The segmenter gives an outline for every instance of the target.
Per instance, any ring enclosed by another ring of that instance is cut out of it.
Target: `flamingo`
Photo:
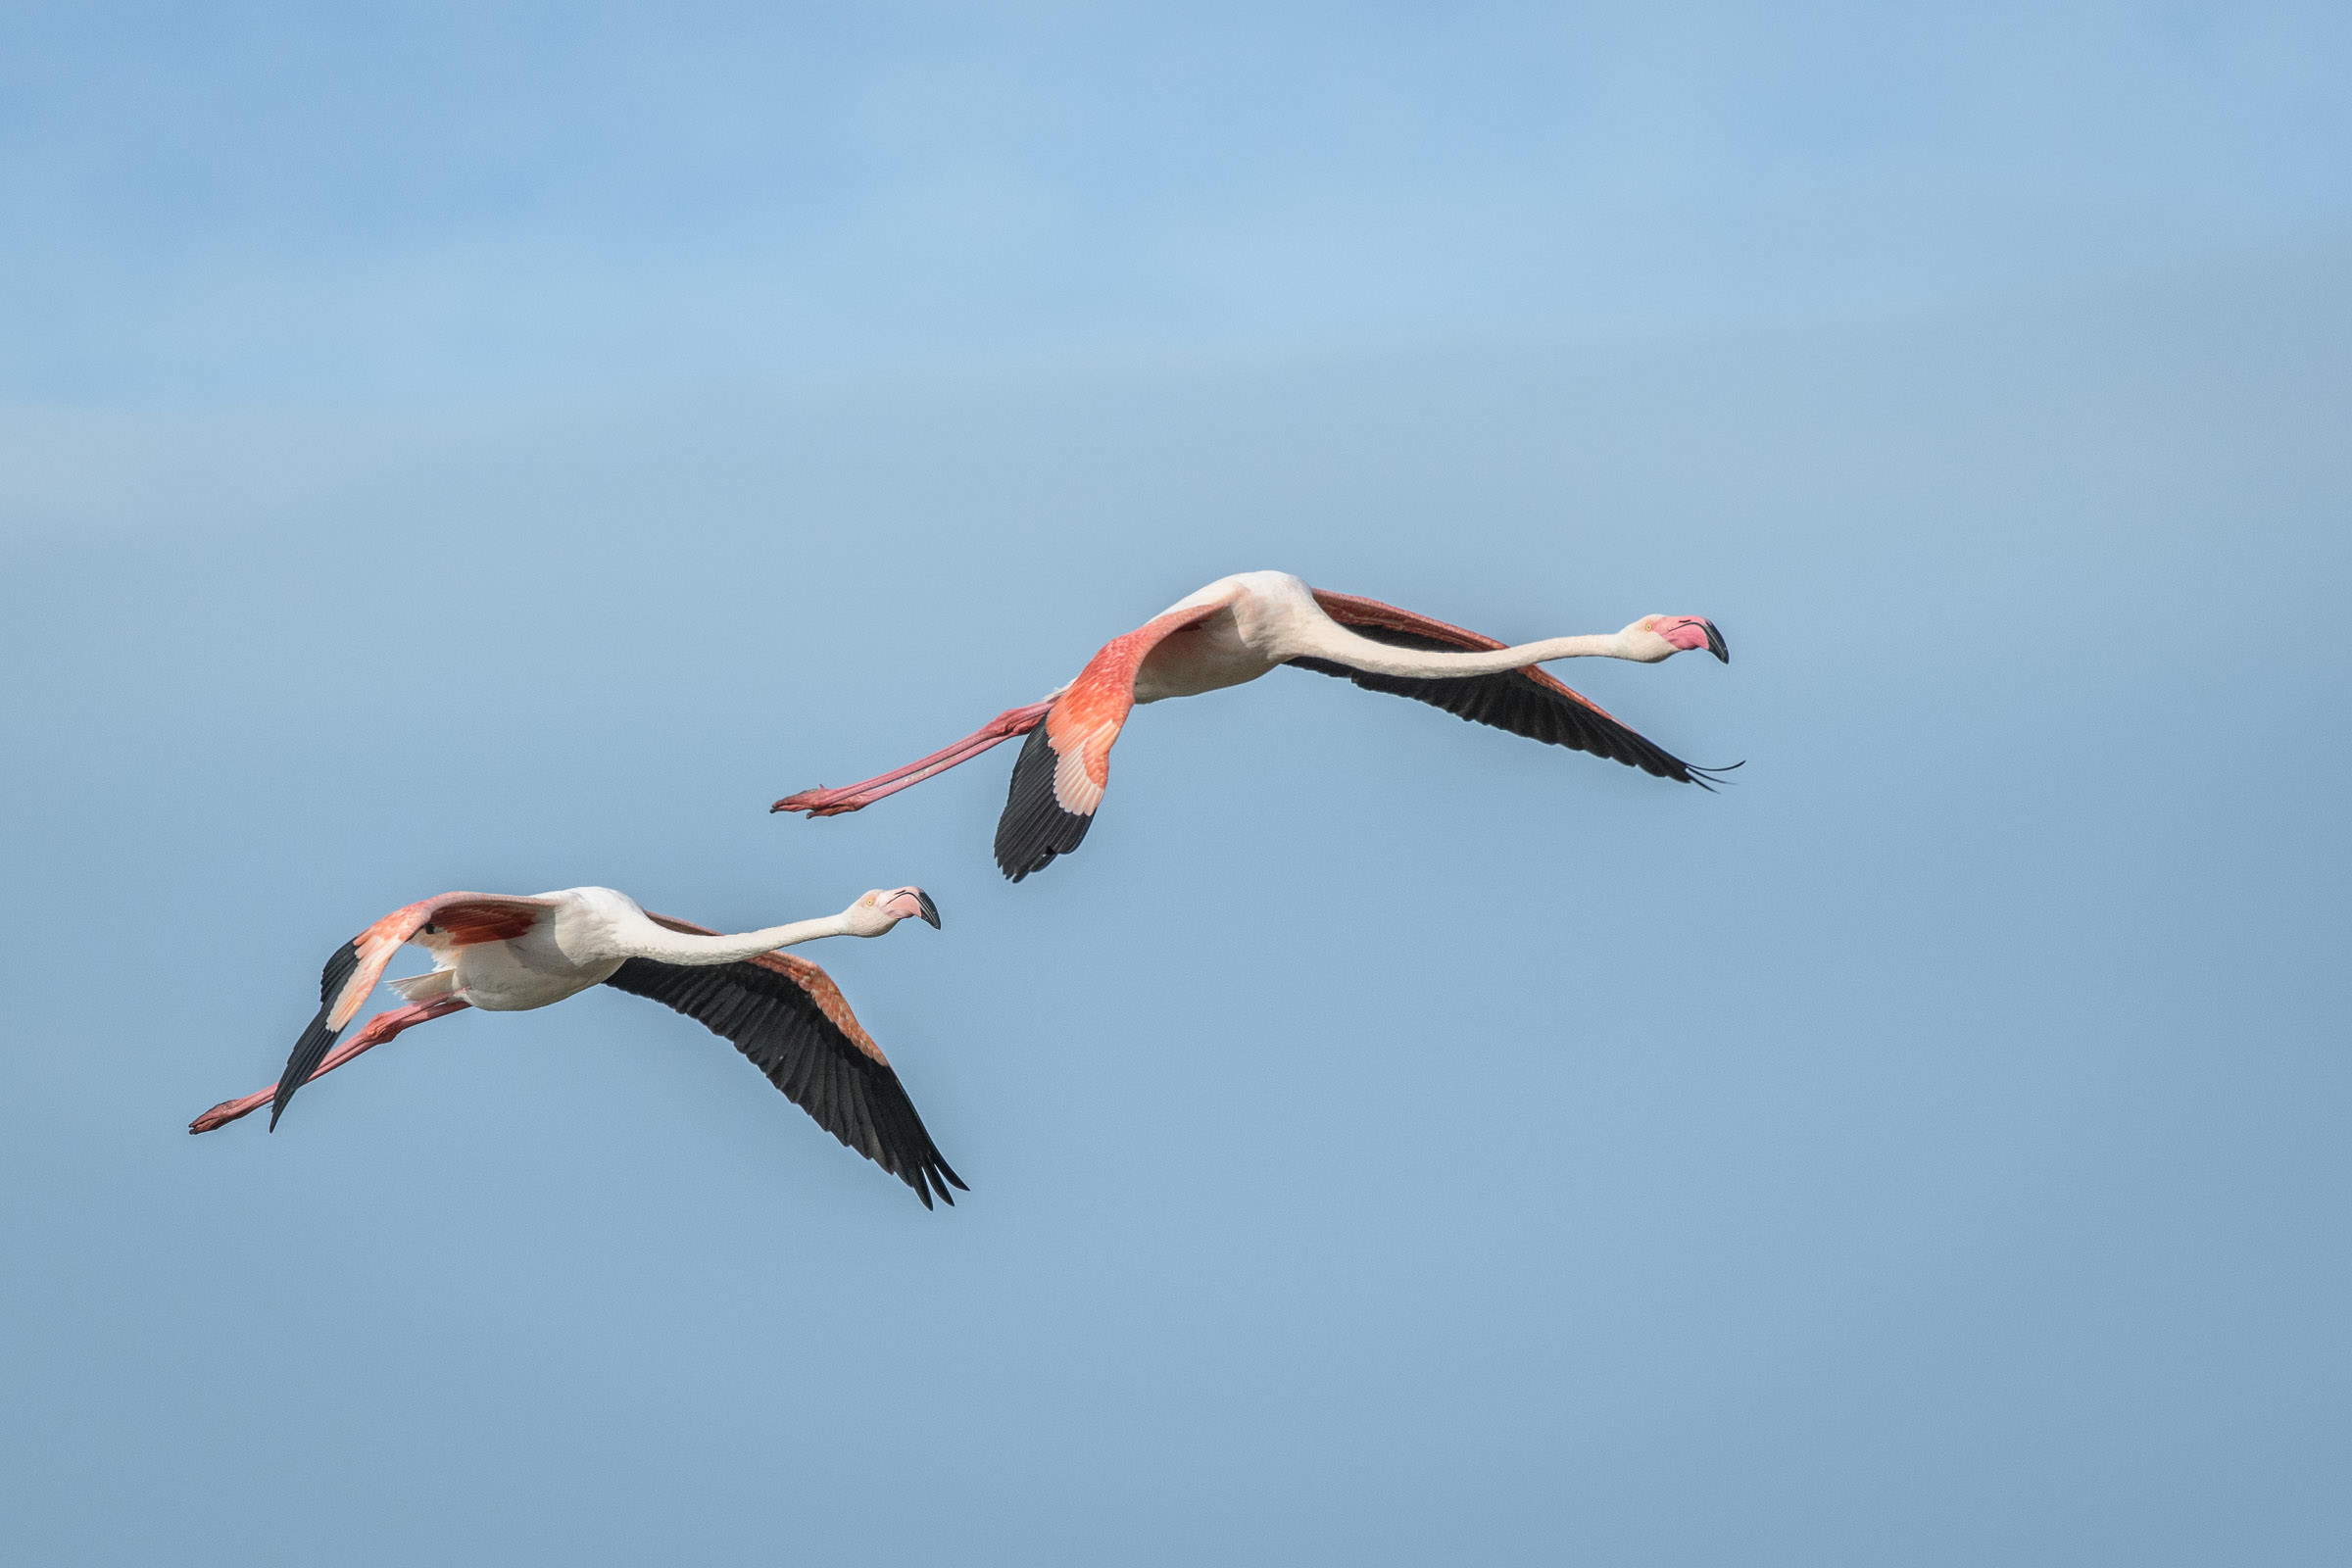
[[[878,938],[909,916],[940,927],[935,903],[920,887],[868,891],[840,913],[730,936],[647,911],[625,894],[603,887],[581,887],[530,897],[449,892],[394,910],[336,951],[323,967],[320,1009],[300,1037],[276,1085],[209,1109],[190,1124],[190,1133],[209,1132],[269,1104],[272,1130],[298,1089],[410,1028],[472,1006],[496,1012],[548,1006],[601,983],[662,1003],[728,1040],[826,1131],[912,1188],[926,1207],[965,1185],[942,1157],[886,1056],[858,1021],[837,986],[818,965],[775,950],[835,934]],[[420,947],[436,961],[430,972],[390,982],[407,1004],[376,1015],[341,1048],[334,1043],[377,984],[392,956],[405,943]]]
[[[1465,719],[1627,763],[1654,776],[1710,788],[1725,769],[1688,765],[1535,665],[1573,657],[1605,657],[1651,663],[1702,647],[1728,664],[1728,649],[1713,623],[1699,616],[1646,615],[1614,633],[1563,637],[1514,646],[1374,600],[1318,590],[1287,572],[1261,571],[1222,577],[1100,650],[1074,680],[1036,703],[1005,710],[969,736],[901,768],[852,785],[806,790],[777,801],[770,811],[805,811],[811,818],[855,811],[967,760],[1004,741],[1026,735],[994,842],[1002,873],[1016,883],[1079,847],[1105,791],[1108,755],[1133,706],[1243,684],[1286,663],[1443,708]]]

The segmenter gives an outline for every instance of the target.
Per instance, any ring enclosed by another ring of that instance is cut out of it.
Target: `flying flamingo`
[[[528,1010],[552,1004],[601,983],[662,1003],[728,1040],[824,1129],[911,1187],[927,1207],[964,1185],[940,1154],[884,1054],[859,1024],[834,982],[814,963],[773,950],[833,935],[881,936],[909,916],[940,927],[934,901],[918,887],[869,891],[840,913],[731,936],[646,911],[628,896],[608,888],[582,887],[530,897],[449,892],[389,913],[339,949],[324,966],[319,1011],[298,1040],[278,1082],[270,1089],[217,1105],[190,1123],[191,1134],[213,1130],[269,1104],[273,1128],[297,1090],[408,1028],[473,1006],[492,1011]],[[408,1004],[373,1016],[348,1043],[329,1052],[404,943],[432,955],[433,970],[390,982]]]
[[[1722,770],[1688,765],[1534,665],[1588,655],[1653,663],[1702,646],[1728,664],[1728,650],[1716,627],[1700,616],[1648,615],[1614,633],[1565,637],[1514,646],[1373,600],[1317,590],[1286,572],[1261,571],[1221,578],[1101,649],[1074,680],[1040,702],[1005,710],[974,733],[919,760],[858,784],[803,791],[774,803],[771,811],[806,811],[811,818],[855,811],[1025,733],[994,842],[1003,873],[1016,883],[1081,844],[1105,790],[1108,755],[1133,706],[1243,684],[1288,663],[1440,707],[1463,718],[1637,766],[1648,774],[1707,788]]]

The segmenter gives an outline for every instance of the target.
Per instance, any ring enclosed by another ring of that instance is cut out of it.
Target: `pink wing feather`
[[[1219,601],[1171,611],[1103,646],[1054,703],[1042,723],[1032,730],[1016,763],[1006,805],[996,834],[996,857],[1004,875],[1016,882],[1079,846],[1106,788],[1108,756],[1134,704],[1135,677],[1146,658],[1166,637],[1196,624],[1227,607]]]
[[[511,939],[526,933],[557,902],[546,898],[451,892],[402,907],[374,922],[331,956],[322,972],[320,1009],[294,1046],[272,1101],[272,1128],[295,1093],[317,1070],[339,1034],[353,1020],[399,947],[430,929],[429,947],[462,947]]]

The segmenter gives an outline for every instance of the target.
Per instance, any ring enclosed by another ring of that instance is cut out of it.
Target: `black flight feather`
[[[730,1042],[783,1093],[841,1142],[906,1183],[929,1208],[935,1194],[953,1204],[950,1187],[968,1190],[937,1149],[894,1070],[862,1050],[789,974],[751,960],[709,966],[680,965],[632,956],[605,984],[653,1000],[696,1020]]]
[[[1063,808],[1054,793],[1054,777],[1060,759],[1049,741],[1045,722],[1040,722],[1028,735],[1013,769],[1008,795],[995,837],[995,857],[1004,875],[1016,883],[1047,865],[1058,856],[1074,851],[1086,836],[1093,815],[1073,813]]]
[[[298,1089],[313,1075],[341,1033],[327,1022],[342,990],[359,966],[359,952],[355,941],[344,944],[327,961],[322,972],[319,1010],[297,1041],[277,1084],[271,1106],[270,1127],[271,1131]]]

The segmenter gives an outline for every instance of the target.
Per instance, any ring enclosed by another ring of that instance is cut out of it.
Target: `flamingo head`
[[[888,890],[872,890],[861,896],[848,911],[856,935],[878,936],[894,928],[897,923],[907,918],[919,918],[937,930],[942,924],[936,906],[928,894],[919,888],[910,886]]]
[[[1626,627],[1620,635],[1628,648],[1625,657],[1643,662],[1659,662],[1680,652],[1704,648],[1725,663],[1729,662],[1728,648],[1716,626],[1704,617],[1672,615],[1648,615]]]

